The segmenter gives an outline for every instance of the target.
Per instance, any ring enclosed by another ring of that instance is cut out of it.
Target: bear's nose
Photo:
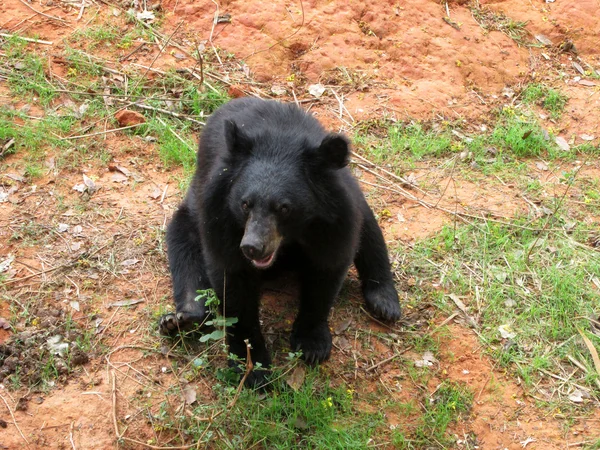
[[[261,259],[263,255],[265,249],[264,245],[256,244],[242,244],[240,247],[245,256],[249,259]]]

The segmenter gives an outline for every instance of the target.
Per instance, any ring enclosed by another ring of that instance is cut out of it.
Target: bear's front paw
[[[368,310],[372,312],[379,319],[390,322],[394,322],[400,319],[401,315],[401,309],[397,293],[392,282],[388,283],[383,283],[374,288],[367,289],[364,293],[365,301]]]
[[[320,363],[328,359],[330,355],[332,346],[332,338],[327,322],[322,324],[307,326],[295,326],[291,336],[291,348],[295,351],[302,350],[302,357],[307,364],[312,365]]]
[[[177,313],[169,313],[162,316],[159,320],[159,330],[160,334],[167,336],[173,335],[180,331],[189,331],[200,326],[205,322],[207,314],[203,314],[183,312],[179,312]]]

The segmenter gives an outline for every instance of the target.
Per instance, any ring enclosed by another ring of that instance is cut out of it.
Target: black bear
[[[238,322],[227,329],[227,342],[230,352],[242,359],[246,358],[245,338],[251,343],[251,361],[268,368],[271,361],[260,329],[259,304],[262,282],[267,274],[276,269],[281,260],[292,261],[300,282],[300,305],[291,336],[291,349],[300,351],[308,364],[325,361],[330,355],[332,340],[328,324],[329,312],[352,263],[358,271],[367,308],[376,316],[387,321],[397,321],[402,313],[394,285],[384,238],[375,218],[349,168],[349,142],[343,135],[327,132],[314,117],[295,105],[250,98],[241,98],[231,101],[217,110],[208,120],[201,136],[197,158],[197,168],[186,197],[174,215],[167,232],[169,266],[172,275],[176,313],[162,316],[159,326],[163,335],[192,328],[206,318],[207,309],[203,301],[196,301],[197,291],[213,288],[221,303],[221,310],[226,317],[236,317]],[[246,380],[251,386],[264,383],[264,375],[256,371]]]

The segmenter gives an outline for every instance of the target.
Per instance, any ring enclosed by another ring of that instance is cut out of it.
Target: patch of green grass
[[[546,139],[541,128],[535,119],[529,116],[524,112],[510,108],[504,108],[498,119],[497,124],[489,138],[489,142],[502,150],[508,151],[518,157],[526,157],[539,156],[542,152],[547,151],[550,157],[554,156],[556,148],[553,143]]]
[[[49,115],[37,120],[27,118],[24,114],[5,110],[0,112],[0,142],[7,141],[14,138],[14,144],[10,151],[15,152],[24,151],[32,159],[31,164],[39,166],[39,159],[42,154],[44,149],[48,149],[52,148],[63,149],[70,145],[68,142],[60,139],[60,135],[70,131],[76,120],[75,116],[67,115],[63,116]]]
[[[407,152],[417,159],[421,159],[426,156],[430,156],[439,157],[450,152],[452,141],[448,133],[445,131],[426,130],[422,124],[416,123],[412,123],[406,126],[392,126],[389,130],[389,138],[392,152],[400,155],[403,152]]]
[[[394,430],[392,440],[394,448],[401,449],[444,448],[452,448],[455,443],[455,439],[447,433],[449,425],[468,416],[472,406],[473,394],[463,385],[452,382],[444,381],[438,388],[421,403],[424,409],[423,415],[418,420],[415,430],[407,430],[404,426]]]
[[[6,77],[11,91],[16,94],[38,102],[44,106],[49,105],[57,96],[56,90],[46,78],[45,73],[46,63],[41,57],[31,52],[28,52],[21,42],[13,39],[0,46],[7,53],[5,58],[0,57],[0,73]]]
[[[43,168],[40,163],[35,162],[31,162],[25,165],[25,173],[27,177],[31,179],[40,178],[43,174]]]
[[[186,416],[174,416],[165,403],[156,425],[159,429],[185,429],[201,446],[210,443],[211,448],[221,449],[236,448],[253,448],[286,449],[295,448],[318,449],[366,449],[371,438],[385,422],[382,413],[363,411],[355,401],[356,393],[344,385],[334,386],[320,376],[317,369],[307,369],[305,380],[299,390],[293,390],[280,379],[265,397],[249,389],[242,390],[233,406],[231,402],[237,389],[231,384],[217,383],[212,387],[219,400],[209,404],[200,404],[193,411],[195,417],[208,417],[214,414],[219,414],[212,423],[195,420]]]
[[[111,45],[120,41],[120,37],[123,33],[116,26],[105,23],[106,24],[94,25],[77,30],[70,36],[69,41],[72,42],[85,42],[86,48],[88,50],[92,50],[101,44],[106,44]]]
[[[428,157],[441,157],[459,149],[454,147],[450,133],[445,130],[435,130],[419,122],[406,124],[394,124],[373,129],[368,122],[358,129],[353,140],[357,146],[363,149],[367,158],[376,164],[383,164],[398,172],[413,166],[415,161]]]
[[[557,90],[538,83],[531,83],[522,91],[522,99],[525,104],[536,104],[548,111],[553,119],[559,119],[568,101],[568,97]]]
[[[163,162],[167,167],[180,166],[184,168],[184,173],[190,176],[193,172],[195,167],[196,149],[196,145],[194,137],[194,133],[191,129],[191,123],[177,120],[167,119],[160,119],[154,118],[149,121],[146,134],[156,138],[160,157]]]
[[[464,227],[446,227],[435,237],[417,244],[411,259],[419,268],[407,269],[421,273],[421,279],[425,278],[423,271],[430,273],[432,282],[438,280],[442,271],[445,291],[463,296],[474,315],[479,317],[481,327],[480,332],[489,350],[502,364],[513,368],[530,385],[545,376],[544,371],[558,373],[564,365],[572,365],[568,356],[575,357],[583,364],[590,367],[589,376],[580,374],[571,381],[597,389],[592,359],[582,342],[578,329],[589,330],[590,324],[588,317],[597,317],[600,303],[600,294],[591,279],[600,273],[600,258],[597,251],[588,246],[591,232],[581,227],[569,228],[570,232],[542,231],[547,217],[538,219],[518,218],[511,224],[487,222]],[[550,219],[548,230],[561,230],[571,219],[557,215]],[[513,334],[513,338],[502,338],[500,327]],[[424,258],[436,263],[435,268],[428,264],[421,264]],[[474,297],[475,284],[480,295],[478,304]]]
[[[87,54],[80,50],[67,46],[65,49],[65,58],[70,66],[67,72],[67,77],[76,81],[81,84],[81,83],[87,81],[80,79],[81,75],[97,77],[103,74],[103,68],[99,62]]]

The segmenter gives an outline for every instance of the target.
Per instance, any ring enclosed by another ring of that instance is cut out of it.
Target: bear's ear
[[[335,133],[329,133],[323,140],[317,151],[320,161],[327,167],[333,169],[340,169],[346,166],[349,162],[349,141],[345,136]]]
[[[232,120],[226,120],[224,124],[225,140],[230,154],[247,155],[251,153],[251,141],[240,129],[236,123]]]

